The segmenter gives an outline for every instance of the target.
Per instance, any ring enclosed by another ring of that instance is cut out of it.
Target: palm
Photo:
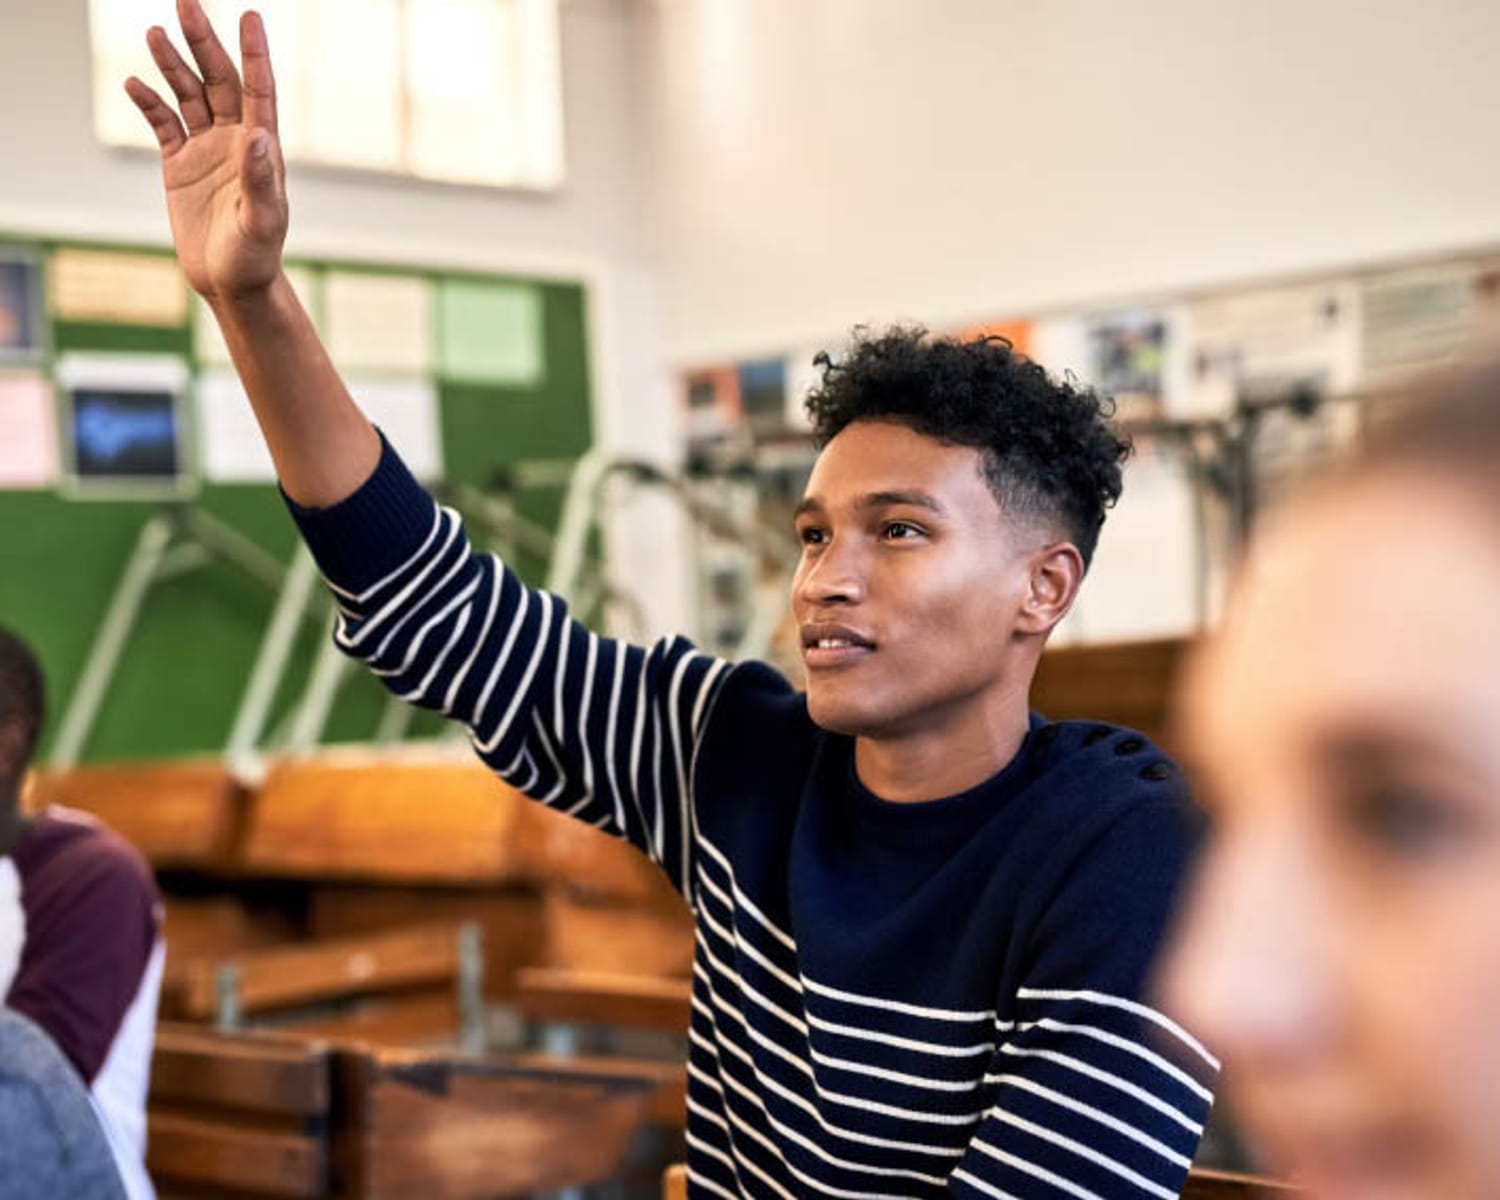
[[[280,236],[260,234],[248,218],[250,204],[239,172],[248,132],[243,125],[218,125],[192,137],[173,153],[163,155],[163,174],[173,238],[181,265],[192,288],[204,294],[231,292],[268,284],[279,268]]]
[[[172,234],[180,263],[192,288],[211,299],[247,293],[268,286],[279,272],[281,249],[287,227],[287,208],[277,139],[275,89],[263,26],[253,13],[242,18],[240,32],[244,81],[212,29],[197,0],[177,0],[182,30],[199,70],[188,67],[160,27],[147,32],[152,55],[179,103],[180,115],[139,79],[127,80],[126,89],[158,136]],[[263,154],[251,154],[252,144],[261,146]]]

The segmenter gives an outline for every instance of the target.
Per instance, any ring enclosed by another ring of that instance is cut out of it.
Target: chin
[[[850,737],[875,736],[888,729],[896,722],[897,714],[873,702],[868,695],[857,698],[830,694],[825,690],[812,687],[807,690],[808,713],[812,721],[825,731]]]

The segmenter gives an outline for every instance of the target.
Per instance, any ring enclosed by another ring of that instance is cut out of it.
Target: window
[[[557,0],[259,0],[276,68],[284,150],[291,159],[465,183],[545,189],[559,185],[564,172]],[[122,90],[123,78],[135,73],[168,94],[145,48],[144,31],[152,23],[175,29],[172,0],[91,0],[96,128],[101,140],[113,145],[154,146],[154,138]],[[205,6],[228,50],[237,57],[238,16],[245,0],[205,0]]]

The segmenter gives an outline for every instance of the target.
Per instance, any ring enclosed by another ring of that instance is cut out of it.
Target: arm
[[[1176,807],[1150,802],[1114,822],[1083,854],[1034,930],[1026,974],[1014,997],[1002,998],[997,1052],[985,1078],[994,1098],[949,1184],[954,1196],[1040,1195],[1176,1197],[1181,1189],[1212,1103],[1218,1061],[1191,1034],[1151,1007],[1143,997],[1189,851],[1190,838]]]
[[[598,638],[570,619],[559,599],[527,589],[492,556],[474,553],[454,513],[440,509],[409,475],[350,398],[280,268],[288,209],[276,125],[274,82],[263,26],[253,13],[240,21],[244,83],[195,0],[178,0],[179,19],[199,71],[184,64],[159,28],[147,34],[152,53],[178,101],[181,116],[136,78],[126,88],[157,134],[176,251],[189,281],[212,305],[269,446],[282,487],[341,609],[335,639],[400,697],[469,724],[479,754],[511,784],[556,808],[627,838],[663,865],[680,888],[684,883],[690,836],[687,780],[709,698],[726,665],[698,654],[680,639],[646,650]]]
[[[372,477],[344,502],[325,509],[291,508],[339,603],[335,640],[345,652],[361,660],[399,697],[464,722],[481,757],[508,783],[546,804],[628,840],[663,866],[678,888],[685,891],[692,827],[688,793],[692,759],[716,689],[729,664],[699,653],[685,639],[668,639],[646,649],[599,637],[569,618],[563,600],[527,587],[494,556],[474,552],[455,513],[439,507],[387,446]]]

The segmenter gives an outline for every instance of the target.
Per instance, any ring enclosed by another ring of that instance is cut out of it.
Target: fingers
[[[178,149],[186,140],[187,135],[175,111],[151,88],[134,75],[125,81],[125,90],[149,123],[155,134],[164,156]]]
[[[241,206],[239,216],[242,230],[254,240],[267,241],[279,239],[284,233],[286,221],[286,201],[279,171],[280,156],[273,135],[264,129],[256,129],[245,139],[242,152],[241,173],[246,203]]]
[[[198,0],[178,0],[177,11],[184,37],[201,74],[204,93],[214,122],[238,122],[241,116],[241,88],[239,75],[232,60],[220,42]]]
[[[243,72],[244,120],[252,127],[265,129],[274,134],[278,132],[275,86],[265,29],[260,15],[252,10],[242,14],[240,25],[240,43]]]
[[[147,42],[152,56],[163,76],[177,98],[183,119],[189,134],[201,132],[212,126],[212,116],[203,87],[197,76],[183,61],[171,43],[165,30],[156,25],[147,32]]]

